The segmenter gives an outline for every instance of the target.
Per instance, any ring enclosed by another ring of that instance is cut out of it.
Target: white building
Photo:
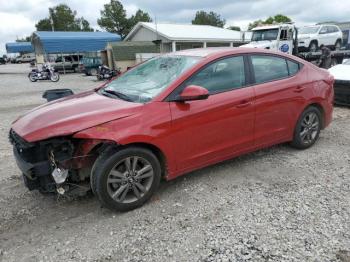
[[[123,41],[159,41],[161,52],[175,52],[175,51],[193,48],[227,46],[238,46],[244,43],[241,32],[217,27],[205,25],[180,24],[160,23],[154,24],[156,23],[139,22],[126,37]]]

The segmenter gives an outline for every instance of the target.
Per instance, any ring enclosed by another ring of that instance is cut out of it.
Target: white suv
[[[338,26],[334,25],[317,25],[313,26],[308,26],[299,28],[298,33],[298,46],[300,50],[308,50],[314,53],[322,44],[328,46],[337,50],[341,47],[342,36],[342,32]]]

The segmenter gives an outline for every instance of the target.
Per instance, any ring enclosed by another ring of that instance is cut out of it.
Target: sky
[[[283,1],[279,0],[177,0],[122,0],[128,16],[132,15],[139,8],[149,13],[154,21],[156,17],[157,22],[191,23],[197,10],[213,11],[221,15],[222,18],[226,19],[226,26],[236,25],[245,30],[250,22],[259,19],[265,19],[270,16],[280,13],[289,16],[297,25],[306,25],[324,21],[350,21],[350,0],[295,0],[291,1],[287,0]],[[94,29],[98,29],[97,20],[100,16],[100,11],[109,0],[0,0],[0,55],[5,53],[5,43],[30,35],[35,29],[35,25],[39,20],[48,16],[48,8],[63,3],[68,4],[72,9],[77,11],[77,16],[86,18]]]

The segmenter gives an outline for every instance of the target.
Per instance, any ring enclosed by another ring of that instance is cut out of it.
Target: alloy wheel
[[[149,161],[141,157],[137,156],[133,156],[125,158],[117,163],[112,169],[109,174],[107,180],[107,190],[110,197],[115,201],[119,203],[131,203],[135,202],[143,197],[151,188],[154,177],[154,171],[152,166]]]
[[[318,116],[315,112],[311,112],[307,114],[306,114],[304,118],[301,123],[301,129],[299,134],[302,142],[307,145],[313,143],[314,141],[317,137],[318,131],[319,133],[320,121]]]

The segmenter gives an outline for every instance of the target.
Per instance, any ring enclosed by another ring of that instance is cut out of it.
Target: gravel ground
[[[98,85],[92,77],[84,77],[78,74],[64,75],[58,83],[44,82],[30,83],[24,73],[28,71],[27,65],[0,66],[0,237],[0,261],[142,261],[350,261],[350,108],[335,108],[334,120],[331,126],[322,132],[318,143],[309,150],[299,151],[291,148],[287,145],[280,145],[250,154],[194,172],[169,182],[163,182],[152,200],[143,207],[127,213],[116,213],[100,207],[98,201],[92,196],[76,199],[57,198],[52,196],[43,196],[36,192],[29,192],[22,183],[19,170],[16,168],[7,136],[11,121],[27,110],[45,102],[40,96],[44,90],[50,88],[71,88],[75,91],[87,90]],[[8,74],[13,71],[24,72],[20,74]]]

